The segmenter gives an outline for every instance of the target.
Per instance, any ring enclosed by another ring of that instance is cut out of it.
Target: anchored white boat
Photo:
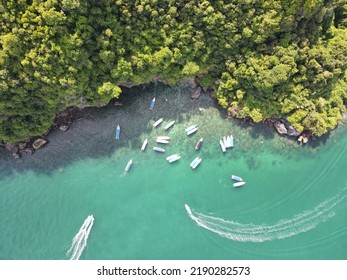
[[[194,169],[201,163],[202,159],[200,157],[196,157],[190,164],[191,168]]]
[[[196,150],[199,150],[201,147],[203,142],[203,138],[201,138],[197,143],[195,147]]]
[[[166,140],[170,140],[170,137],[168,136],[157,136],[156,139]]]
[[[223,136],[223,143],[225,148],[228,148],[227,137],[225,136]]]
[[[226,152],[226,149],[222,140],[220,138],[220,145],[223,152],[223,153]]]
[[[153,127],[157,127],[161,122],[162,124],[163,118],[160,118],[160,119],[156,121],[153,125]]]
[[[133,162],[132,159],[130,160],[129,161],[126,166],[125,169],[126,172],[128,172],[130,168],[131,167]]]
[[[232,175],[231,178],[233,180],[239,182],[243,181],[244,180],[240,177],[235,175]]]
[[[158,143],[165,144],[169,144],[169,141],[168,140],[160,139],[156,139],[157,144]]]
[[[164,128],[164,130],[167,130],[172,127],[175,123],[175,121],[171,121],[171,122],[167,124]]]
[[[153,147],[153,150],[157,152],[164,153],[165,151],[166,150],[160,147]]]
[[[187,134],[188,136],[194,133],[198,130],[198,127],[196,127],[192,129],[187,132]]]
[[[230,135],[229,138],[229,145],[230,147],[234,147],[234,140],[233,135]]]
[[[243,185],[247,183],[243,181],[239,182],[233,183],[233,187],[235,188],[243,186]]]
[[[148,143],[148,139],[146,138],[143,143],[142,148],[141,146],[141,151],[145,151],[146,147]]]
[[[182,157],[178,154],[174,154],[166,158],[169,163],[175,162],[176,161],[180,159]]]
[[[197,126],[198,125],[194,124],[185,129],[186,133],[187,132],[197,127]]]

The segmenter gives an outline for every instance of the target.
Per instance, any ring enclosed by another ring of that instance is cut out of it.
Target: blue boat
[[[233,180],[239,182],[243,181],[244,180],[240,177],[235,175],[232,175],[231,178]]]
[[[155,98],[153,98],[150,104],[150,107],[148,107],[152,110],[153,110],[155,103]]]
[[[120,125],[118,124],[116,129],[115,138],[116,139],[120,139]]]

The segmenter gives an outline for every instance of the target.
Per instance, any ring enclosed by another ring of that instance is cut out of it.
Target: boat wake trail
[[[293,218],[285,220],[281,220],[275,224],[269,225],[242,224],[238,222],[230,220],[230,221],[220,218],[203,214],[191,209],[186,203],[185,205],[186,210],[190,218],[200,226],[206,229],[216,233],[222,237],[242,242],[261,242],[287,238],[312,229],[316,227],[320,223],[325,221],[335,215],[333,208],[346,198],[346,195],[339,194],[321,203],[313,209],[294,216]]]
[[[89,215],[85,220],[80,229],[73,239],[72,242],[70,249],[68,250],[66,254],[70,259],[71,260],[79,260],[80,257],[85,247],[86,247],[89,234],[94,222],[94,218],[93,215]]]

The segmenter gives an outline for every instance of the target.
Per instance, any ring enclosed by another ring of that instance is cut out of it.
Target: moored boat
[[[175,121],[171,121],[171,122],[167,124],[164,128],[164,130],[167,130],[172,127],[175,123]]]
[[[158,143],[165,144],[169,144],[169,141],[164,139],[156,139],[157,144]]]
[[[170,140],[170,137],[168,136],[157,136],[156,139],[166,140]]]
[[[152,110],[153,110],[155,103],[155,99],[154,97],[151,101],[149,109],[150,108]]]
[[[220,145],[223,152],[223,153],[226,152],[226,149],[222,140],[220,138]]]
[[[148,143],[148,139],[146,138],[143,143],[142,148],[141,146],[141,151],[145,151],[146,147]]]
[[[188,131],[187,134],[188,136],[194,133],[198,130],[198,127],[194,127],[194,128]]]
[[[225,136],[223,136],[223,143],[225,148],[228,148],[227,137]]]
[[[202,159],[200,157],[196,157],[190,164],[190,165],[192,168],[193,169],[194,169],[201,163]]]
[[[120,139],[120,125],[118,124],[116,129],[115,138],[116,139]]]
[[[153,147],[153,150],[157,152],[164,153],[165,151],[166,150],[160,147]]]
[[[198,125],[194,124],[185,129],[186,132],[188,132],[193,129],[197,127],[197,126]]]
[[[203,138],[201,138],[197,143],[195,147],[196,150],[199,150],[201,147],[203,142]]]
[[[133,162],[132,159],[130,160],[129,161],[126,166],[125,169],[126,172],[128,172],[130,168],[131,167]]]
[[[160,119],[156,121],[153,125],[153,127],[157,127],[161,122],[162,124],[163,118],[160,118]]]
[[[169,163],[175,162],[176,161],[182,157],[178,154],[174,154],[166,158]]]
[[[239,182],[243,181],[244,180],[240,177],[235,175],[232,175],[231,178],[233,180]]]
[[[230,147],[234,147],[234,140],[233,135],[230,135],[229,138],[229,145]]]
[[[243,185],[247,183],[243,181],[239,182],[233,183],[233,187],[235,188],[243,186]]]

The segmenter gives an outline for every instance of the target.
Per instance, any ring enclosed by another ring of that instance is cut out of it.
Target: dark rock
[[[197,88],[196,86],[191,95],[192,100],[193,99],[197,99],[200,95],[201,93],[201,87],[197,86]]]
[[[47,140],[43,139],[40,138],[40,139],[35,140],[33,144],[33,148],[36,150],[40,148],[46,144],[47,142]]]
[[[25,154],[32,155],[33,154],[35,150],[31,147],[28,147],[23,150],[23,151]]]
[[[20,157],[21,156],[17,153],[13,153],[12,155],[15,159],[19,159]]]
[[[342,120],[340,120],[344,123],[347,123],[347,112],[342,112]]]
[[[279,121],[276,121],[274,124],[274,126],[277,131],[280,135],[284,135],[287,134],[287,130],[284,124]]]
[[[287,128],[287,135],[290,136],[298,137],[301,133],[296,130],[293,126],[289,125]]]
[[[123,104],[121,102],[117,101],[115,101],[114,104],[114,106],[123,106]]]
[[[64,132],[68,130],[69,126],[67,125],[60,125],[59,128],[60,131]]]
[[[17,154],[19,150],[18,146],[17,145],[8,143],[8,144],[5,145],[6,149],[13,154]]]

